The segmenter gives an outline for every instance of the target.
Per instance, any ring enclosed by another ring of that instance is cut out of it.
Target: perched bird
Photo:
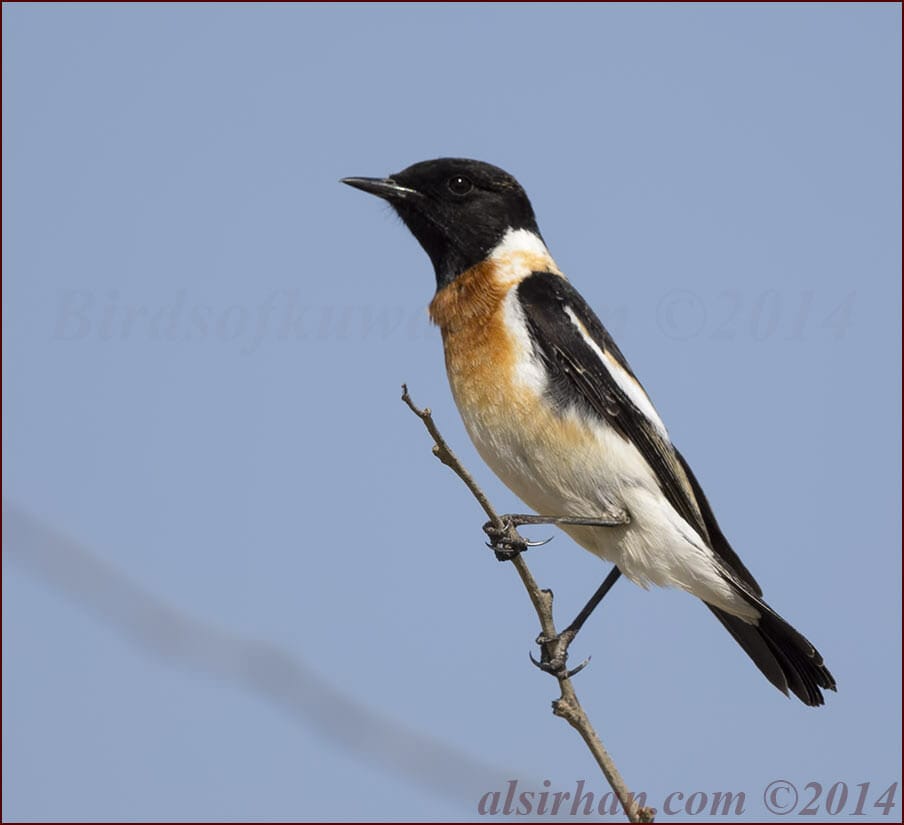
[[[789,689],[806,705],[823,705],[822,689],[836,689],[835,681],[814,646],[764,602],[760,586],[728,543],[696,478],[674,444],[642,385],[595,313],[557,267],[540,233],[530,201],[521,185],[504,170],[476,160],[444,158],[417,163],[388,178],[345,178],[342,182],[388,201],[429,256],[435,270],[437,290],[428,311],[442,333],[449,382],[463,422],[479,454],[506,485],[533,510],[563,520],[562,527],[579,545],[615,565],[609,582],[620,572],[644,588],[651,584],[680,588],[702,599],[771,683],[787,695]]]

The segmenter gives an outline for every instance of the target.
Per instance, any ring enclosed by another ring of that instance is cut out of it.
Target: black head
[[[430,257],[435,269],[438,290],[472,266],[482,261],[501,240],[508,229],[527,229],[539,235],[533,210],[526,194],[518,182],[502,169],[483,162],[466,159],[442,158],[417,163],[388,178],[344,178],[342,182],[385,199],[391,204]]]

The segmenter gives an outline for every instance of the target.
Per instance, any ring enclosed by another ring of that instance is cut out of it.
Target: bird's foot
[[[526,539],[519,534],[516,528],[521,525],[534,523],[533,517],[507,514],[500,516],[502,527],[489,521],[483,525],[483,530],[489,539],[487,546],[491,548],[499,561],[509,561],[519,554],[532,547],[542,546],[550,541],[552,537],[539,541],[531,541]]]
[[[541,656],[540,660],[535,659],[531,653],[531,662],[540,669],[560,679],[571,678],[585,668],[591,662],[589,657],[576,667],[570,670],[567,667],[568,648],[576,635],[576,631],[568,629],[554,637],[538,636],[536,642],[541,647]]]

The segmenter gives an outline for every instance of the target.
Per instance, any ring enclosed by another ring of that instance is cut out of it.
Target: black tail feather
[[[787,695],[789,690],[808,706],[819,706],[825,704],[821,689],[836,690],[835,680],[824,664],[821,655],[808,640],[760,600],[751,598],[761,612],[760,624],[753,625],[720,609],[707,605],[745,651],[770,682]]]
[[[821,656],[811,643],[762,601],[762,589],[731,547],[721,530],[700,485],[684,458],[676,451],[677,456],[687,476],[700,509],[710,546],[718,560],[726,579],[746,601],[761,614],[758,625],[751,624],[711,605],[707,605],[745,651],[770,682],[787,695],[789,690],[810,707],[825,704],[821,689],[836,690],[836,683]]]

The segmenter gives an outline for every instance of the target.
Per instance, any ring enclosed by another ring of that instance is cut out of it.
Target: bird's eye
[[[460,175],[455,175],[448,180],[447,184],[449,191],[456,195],[465,195],[473,189],[473,183],[467,177]]]

